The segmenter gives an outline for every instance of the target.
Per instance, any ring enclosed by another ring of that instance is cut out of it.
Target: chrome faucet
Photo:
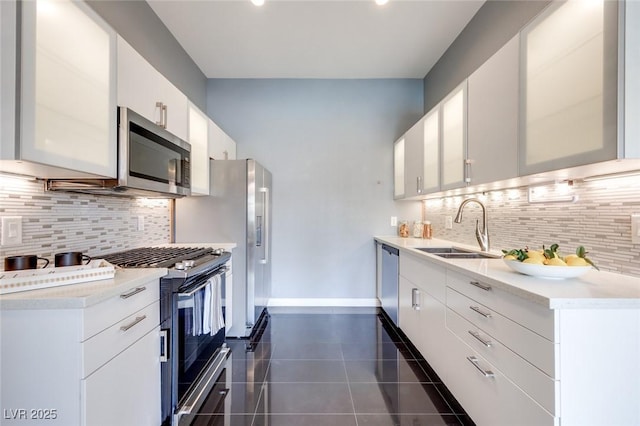
[[[475,232],[476,238],[480,247],[482,251],[489,251],[490,247],[490,243],[488,231],[488,221],[486,208],[484,204],[479,200],[474,198],[470,198],[463,201],[459,207],[455,220],[454,219],[455,223],[461,223],[462,219],[462,214],[464,206],[470,202],[474,202],[480,205],[482,209],[483,215],[483,221],[482,230],[480,230],[478,220],[476,220],[476,228]]]

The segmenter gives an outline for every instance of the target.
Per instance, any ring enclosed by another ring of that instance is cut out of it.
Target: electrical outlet
[[[0,245],[5,246],[9,246],[22,244],[22,217],[19,216],[15,217],[2,217],[2,231]]]
[[[446,216],[445,219],[445,229],[452,229],[453,227],[453,221],[452,216]]]
[[[631,240],[633,244],[640,244],[640,214],[632,214],[631,217]]]
[[[396,216],[392,216],[390,222],[390,226],[394,227],[397,226],[397,218]]]
[[[144,216],[140,215],[138,216],[137,217],[137,230],[140,231],[144,231]]]

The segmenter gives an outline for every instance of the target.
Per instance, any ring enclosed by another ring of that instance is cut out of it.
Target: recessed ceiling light
[[[256,6],[260,6],[264,5],[265,1],[266,0],[251,0],[252,3]]]
[[[375,0],[375,3],[380,6],[387,4],[389,0]]]

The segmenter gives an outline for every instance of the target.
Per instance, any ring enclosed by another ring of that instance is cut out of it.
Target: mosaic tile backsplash
[[[56,192],[45,192],[42,182],[33,181],[1,176],[0,181],[0,216],[22,216],[22,244],[14,246],[0,246],[0,263],[6,256],[32,254],[52,260],[56,253],[72,251],[80,251],[95,258],[108,253],[133,248],[170,242],[170,209],[168,200],[144,199],[137,199]],[[144,230],[137,230],[138,216],[144,216]]]
[[[558,202],[528,203],[528,188],[522,188],[489,192],[472,196],[484,202],[487,207],[491,248],[497,250],[515,248],[548,246],[557,242],[563,254],[571,254],[580,244],[586,248],[590,257],[601,269],[640,277],[640,244],[633,244],[631,240],[631,214],[640,214],[640,176],[585,182],[576,182],[571,186],[549,184],[535,189],[548,193],[550,197],[572,195],[578,199],[574,202]],[[462,243],[476,245],[475,232],[476,219],[482,221],[481,207],[474,203],[466,205],[463,214],[463,221],[459,224],[453,223],[453,229],[445,229],[445,216],[455,217],[463,196],[424,201],[424,213],[426,220],[432,220],[435,237]]]

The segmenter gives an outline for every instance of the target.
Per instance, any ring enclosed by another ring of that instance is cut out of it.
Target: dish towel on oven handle
[[[195,325],[193,328],[193,335],[207,334],[215,335],[219,330],[225,326],[222,308],[221,288],[222,284],[221,275],[217,275],[209,279],[205,287],[194,295],[194,301],[193,320]]]

